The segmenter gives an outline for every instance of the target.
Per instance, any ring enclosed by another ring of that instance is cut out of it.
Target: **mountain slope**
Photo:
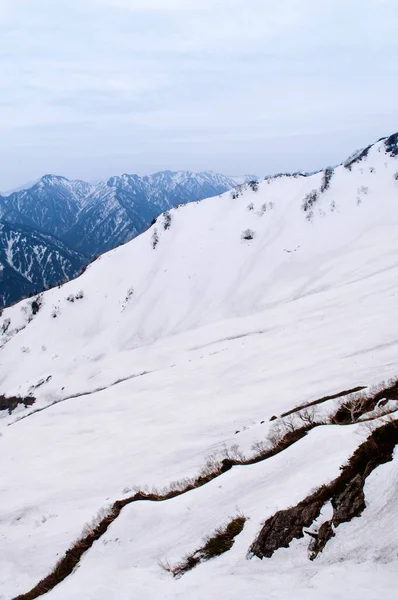
[[[73,226],[86,197],[92,192],[92,186],[82,181],[70,181],[63,177],[51,175],[45,175],[30,188],[15,192],[3,199],[3,205],[2,218],[15,224],[21,224],[9,214],[13,211],[24,216],[34,228],[41,232],[49,234],[56,237],[60,237]]]
[[[23,296],[31,295],[48,287],[77,275],[81,270],[86,261],[85,257],[69,249],[60,241],[48,235],[42,234],[25,226],[15,226],[0,219],[0,307],[15,302]]]
[[[125,175],[110,178],[106,183],[100,183],[86,200],[85,206],[82,210],[75,225],[63,238],[72,247],[90,256],[98,255],[131,239],[141,232],[161,213],[180,203],[191,202],[222,193],[235,186],[235,181],[216,173],[200,173],[163,171],[149,176]]]
[[[62,176],[46,175],[28,189],[20,190],[0,199],[0,218],[14,227],[27,226],[36,231],[37,235],[44,234],[61,239],[67,247],[66,251],[72,254],[76,252],[85,256],[87,264],[91,258],[130,240],[147,227],[157,215],[179,203],[195,201],[224,192],[235,186],[235,181],[220,174],[209,172],[198,173],[166,171],[143,177],[135,175],[125,175],[110,178],[107,182],[100,183],[95,186],[79,180],[71,181]],[[18,299],[25,295],[24,286],[20,286],[21,294],[17,294],[18,285],[13,284],[12,289],[8,289],[8,282],[12,279],[4,278],[3,283],[4,288],[3,297]],[[69,279],[76,275],[76,269],[72,265],[70,270],[66,269],[64,277]],[[44,272],[47,265],[43,264],[42,280],[48,280]],[[52,253],[50,246],[46,254]],[[40,281],[36,275],[35,282]],[[45,288],[38,287],[39,292]],[[36,271],[39,266],[36,260]],[[30,254],[28,248],[24,252]]]
[[[366,508],[360,517],[342,524],[316,561],[309,562],[307,536],[277,550],[270,559],[247,558],[248,551],[267,519],[310,496],[319,486],[330,483],[370,431],[364,423],[330,424],[329,419],[353,387],[370,385],[397,375],[398,222],[398,135],[378,142],[340,167],[313,175],[270,178],[256,185],[244,185],[218,198],[180,207],[160,216],[154,225],[134,240],[98,258],[80,278],[42,294],[40,310],[33,315],[31,299],[4,310],[0,319],[1,343],[0,393],[36,396],[35,406],[2,413],[1,504],[4,510],[0,527],[0,578],[4,600],[28,591],[53,568],[58,560],[98,514],[98,523],[114,501],[131,497],[135,486],[161,489],[174,481],[194,476],[218,457],[234,456],[235,445],[248,457],[277,438],[292,421],[279,415],[317,399],[312,418],[315,424],[306,435],[266,460],[234,467],[196,489],[163,502],[140,501],[126,505],[63,582],[47,593],[49,600],[144,596],[150,598],[261,597],[264,591],[281,600],[291,597],[336,599],[347,593],[353,600],[372,600],[382,590],[386,598],[394,598],[397,562],[396,523],[397,458],[376,468],[364,482]],[[203,539],[240,511],[248,518],[230,551],[175,579],[159,567],[158,560],[174,565],[203,545]],[[309,529],[313,532],[332,514],[329,501]],[[383,421],[377,416],[370,426],[377,427]]]

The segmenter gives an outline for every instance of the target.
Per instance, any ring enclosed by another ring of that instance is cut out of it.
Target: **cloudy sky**
[[[310,170],[337,163],[357,148],[398,130],[397,94],[398,90],[398,4],[397,0],[0,0],[0,190],[6,190],[47,173],[94,180],[123,172],[147,173],[164,169],[216,170],[229,174],[255,173],[261,176],[272,172],[303,169]]]

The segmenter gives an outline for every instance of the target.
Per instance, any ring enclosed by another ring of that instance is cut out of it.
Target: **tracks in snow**
[[[96,388],[92,390],[79,393],[68,396],[55,401],[43,407],[34,410],[25,415],[21,416],[11,423],[8,424],[9,427],[33,415],[51,408],[56,405],[64,402],[68,400],[91,395],[109,389],[122,383],[126,381],[140,377],[157,371],[143,371],[143,372],[124,377],[117,380],[108,385]]]

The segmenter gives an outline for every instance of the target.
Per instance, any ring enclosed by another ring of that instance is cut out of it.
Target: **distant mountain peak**
[[[39,183],[41,182],[42,183],[46,185],[62,184],[71,182],[66,178],[67,177],[51,174],[46,174],[40,178]]]

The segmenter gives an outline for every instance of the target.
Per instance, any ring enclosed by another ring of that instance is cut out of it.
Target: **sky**
[[[7,190],[48,173],[93,181],[124,172],[143,174],[166,169],[214,170],[232,175],[251,173],[261,176],[281,171],[312,170],[339,163],[355,150],[398,130],[398,35],[398,0],[0,0],[0,190]]]

